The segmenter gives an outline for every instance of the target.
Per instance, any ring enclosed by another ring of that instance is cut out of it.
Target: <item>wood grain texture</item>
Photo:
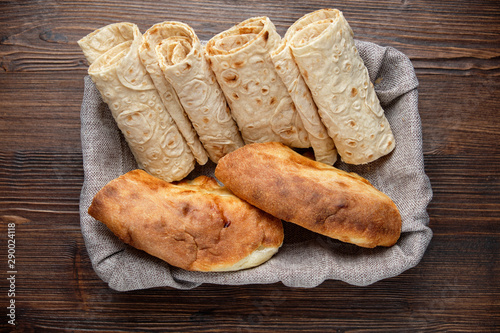
[[[0,1],[0,278],[0,330],[8,332],[13,328],[7,321],[7,225],[16,223],[16,332],[140,331],[177,332],[364,332],[438,331],[495,332],[500,326],[500,150],[500,123],[498,119],[500,100],[500,8],[498,1],[433,1],[415,0],[379,1],[266,1],[248,0],[244,5],[232,0],[197,1]],[[419,108],[422,120],[425,166],[435,194],[428,210],[434,237],[421,263],[399,276],[363,288],[329,280],[314,289],[289,288],[280,284],[237,286],[205,285],[186,291],[164,288],[119,293],[111,290],[93,271],[79,227],[78,203],[83,178],[79,114],[87,65],[76,43],[78,39],[97,28],[113,22],[126,21],[137,23],[142,32],[155,23],[167,20],[179,20],[191,25],[201,39],[206,39],[251,16],[269,15],[282,36],[288,26],[305,13],[333,5],[343,11],[357,38],[396,48],[408,55],[414,64],[419,81]]]

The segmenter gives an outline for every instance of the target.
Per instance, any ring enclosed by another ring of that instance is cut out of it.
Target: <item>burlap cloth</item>
[[[411,62],[404,54],[390,47],[385,48],[372,43],[356,41],[356,45],[369,71],[370,77],[395,135],[397,146],[391,154],[365,166],[353,166],[337,162],[336,166],[341,169],[357,173],[366,178],[377,188],[391,197],[401,212],[403,221],[401,238],[395,246],[388,248],[365,249],[322,236],[285,222],[285,241],[278,253],[266,263],[256,268],[235,272],[211,273],[186,271],[172,266],[156,258],[122,243],[105,226],[88,215],[87,210],[94,195],[109,181],[135,168],[136,164],[106,105],[89,77],[85,77],[85,88],[81,110],[81,134],[84,170],[85,175],[80,204],[81,228],[87,250],[94,269],[100,278],[109,284],[110,288],[121,291],[166,286],[182,289],[194,288],[203,283],[232,285],[249,284],[267,284],[281,281],[285,285],[293,287],[314,287],[329,279],[341,280],[347,283],[360,286],[368,285],[385,278],[393,277],[414,266],[420,261],[432,237],[432,232],[428,225],[429,219],[426,209],[432,197],[430,182],[424,171],[420,118],[418,111],[417,79]],[[192,178],[200,174],[213,175],[214,165],[210,164],[196,169],[188,176]]]

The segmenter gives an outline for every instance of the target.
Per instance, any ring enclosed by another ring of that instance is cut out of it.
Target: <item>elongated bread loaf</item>
[[[199,138],[210,158],[215,163],[226,154],[244,145],[240,133],[227,105],[226,100],[207,61],[201,44],[193,29],[184,23],[178,22],[165,22],[157,27],[162,30],[163,38],[160,44],[156,46],[156,52],[160,67],[166,79],[172,86],[177,94],[184,109],[197,133]]]
[[[397,207],[389,197],[375,188],[365,179],[355,174],[342,171],[331,166],[308,159],[280,143],[271,142],[246,145],[221,159],[215,170],[215,176],[238,197],[280,219],[297,224],[303,227],[326,236],[363,247],[388,246],[395,244],[400,235],[402,221]]]
[[[100,32],[106,31],[106,35],[127,31],[132,39],[124,41],[107,50],[106,45],[99,48],[103,53],[94,60],[90,66],[88,72],[100,93],[104,102],[108,105],[117,124],[128,144],[140,168],[144,168],[148,172],[167,181],[181,180],[194,169],[195,161],[190,150],[170,115],[165,108],[151,79],[139,58],[138,49],[142,42],[142,36],[137,26],[129,23],[114,24],[111,28],[103,28]],[[97,33],[85,38],[80,45],[94,45],[94,50],[98,41],[106,43],[103,38],[94,39],[101,34]],[[122,40],[121,35],[112,40],[112,44]]]
[[[214,178],[201,176],[191,181],[183,181],[176,183],[169,183],[152,176],[141,170],[133,170],[111,181],[96,194],[88,211],[91,216],[105,224],[118,237],[124,242],[161,259],[172,265],[188,270],[201,271],[231,271],[254,267],[268,260],[277,252],[283,241],[284,236],[282,222],[233,195],[228,189],[219,185]]]
[[[307,14],[290,26],[286,33],[284,38],[289,44],[295,60],[318,108],[319,113],[343,161],[352,164],[364,164],[372,161],[391,152],[395,146],[395,140],[392,132],[369,77],[368,71],[355,46],[352,30],[341,12],[335,9],[324,9]]]

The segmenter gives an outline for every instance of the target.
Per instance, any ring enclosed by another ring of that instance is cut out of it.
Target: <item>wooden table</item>
[[[13,329],[19,332],[88,331],[262,332],[425,331],[498,331],[500,327],[500,151],[498,147],[500,139],[500,3],[496,1],[435,1],[413,0],[383,1],[248,1],[242,6],[236,1],[169,1],[0,1],[0,8],[0,301],[1,331]],[[203,285],[190,291],[161,288],[121,293],[111,290],[93,271],[80,231],[78,207],[83,176],[79,114],[87,65],[76,41],[93,30],[113,22],[126,21],[137,23],[143,32],[153,23],[177,19],[191,25],[203,40],[249,17],[267,15],[274,22],[280,34],[303,14],[333,5],[344,12],[358,39],[394,47],[408,55],[413,62],[419,81],[419,108],[423,125],[425,167],[433,187],[434,197],[428,208],[434,237],[420,264],[398,276],[362,288],[335,281],[327,281],[313,289],[288,288],[281,284],[236,286]],[[11,288],[8,261],[9,222],[15,224],[15,297],[8,295]],[[7,323],[11,298],[15,300],[16,327]]]

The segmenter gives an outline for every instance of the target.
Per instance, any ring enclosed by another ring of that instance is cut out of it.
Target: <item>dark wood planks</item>
[[[81,53],[75,43],[80,38],[97,28],[113,22],[126,21],[137,23],[143,32],[153,24],[166,20],[178,20],[191,24],[201,39],[208,39],[217,33],[251,16],[267,15],[272,19],[281,35],[297,19],[309,11],[332,6],[326,1],[314,1],[304,5],[301,1],[271,2],[250,1],[244,5],[229,1],[213,1],[208,3],[199,1],[159,3],[155,1],[142,1],[136,4],[125,4],[118,1],[96,2],[67,1],[63,2],[47,1],[43,5],[29,1],[13,1],[4,7],[0,16],[0,21],[12,23],[4,26],[0,40],[1,68],[5,71],[58,71],[73,70],[85,67]],[[340,1],[335,4],[337,8],[343,10],[353,29],[357,38],[396,47],[413,58],[426,60],[433,59],[452,59],[459,62],[459,67],[463,67],[462,62],[471,63],[473,67],[494,67],[498,70],[498,63],[486,61],[498,59],[500,20],[500,6],[494,1],[439,1],[392,1],[381,3],[377,1]]]
[[[121,1],[3,1],[0,8],[0,263],[6,263],[6,224],[16,222],[18,331],[101,331],[252,332],[435,331],[493,331],[500,326],[499,246],[500,234],[500,175],[498,106],[500,101],[500,7],[497,1],[338,1],[334,5],[345,12],[357,38],[400,49],[412,59],[419,79],[419,107],[422,120],[425,164],[435,195],[428,209],[434,237],[421,264],[399,276],[363,288],[329,280],[315,289],[288,288],[280,284],[257,286],[222,286],[204,285],[188,292],[165,288],[120,293],[110,290],[96,275],[91,266],[79,228],[78,202],[83,176],[81,156],[79,114],[86,63],[76,43],[79,38],[105,24],[121,21],[135,21],[144,32],[151,24],[165,20],[180,20],[192,25],[201,39],[205,39],[251,16],[268,15],[282,35],[299,16],[316,9],[333,6],[329,1],[248,1],[244,3],[222,1],[145,1],[125,3]],[[6,305],[6,285],[1,283],[0,290],[2,306]],[[0,321],[1,328],[7,330],[10,326]]]

